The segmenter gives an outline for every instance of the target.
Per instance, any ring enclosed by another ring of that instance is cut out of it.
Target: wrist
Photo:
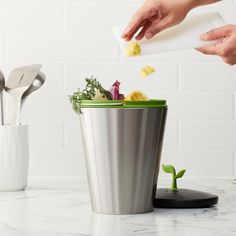
[[[185,6],[187,7],[187,11],[193,10],[192,9],[197,7],[198,5],[199,7],[199,3],[203,1],[201,0],[197,1],[199,0],[185,0]]]
[[[188,0],[188,2],[190,10],[199,6],[210,4],[220,1],[223,1],[221,0]]]
[[[188,4],[189,10],[193,10],[192,9],[202,5],[204,1],[205,0],[188,0]]]

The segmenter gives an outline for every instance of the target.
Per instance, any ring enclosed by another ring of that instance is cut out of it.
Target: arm
[[[136,40],[140,40],[144,38],[149,39],[158,33],[172,26],[179,24],[186,16],[190,10],[198,6],[204,5],[212,3],[219,1],[220,0],[146,0],[143,5],[136,13],[132,18],[130,22],[124,31],[122,35],[123,38],[128,41],[132,39],[135,34],[139,31],[139,33],[136,37],[135,36]]]
[[[192,9],[196,7],[205,5],[214,3],[219,1],[223,1],[221,0],[190,0],[191,9]]]

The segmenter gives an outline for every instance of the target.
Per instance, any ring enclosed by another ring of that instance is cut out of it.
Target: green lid
[[[114,100],[82,100],[80,104],[80,107],[83,108],[162,108],[167,106],[166,101],[167,100],[150,99],[152,100],[144,101],[132,101]]]

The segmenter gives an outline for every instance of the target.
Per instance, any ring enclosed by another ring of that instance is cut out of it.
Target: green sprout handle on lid
[[[177,183],[177,179],[183,177],[183,174],[184,176],[186,170],[183,170],[179,171],[176,175],[176,171],[174,166],[170,165],[162,165],[162,167],[163,171],[167,173],[171,173],[172,175],[172,188],[171,188],[173,191],[178,190]]]

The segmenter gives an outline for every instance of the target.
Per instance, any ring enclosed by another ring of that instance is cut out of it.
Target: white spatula
[[[6,92],[10,95],[11,95],[15,103],[15,108],[13,111],[13,115],[11,123],[11,125],[19,125],[21,122],[21,100],[24,93],[31,85],[39,72],[41,68],[41,65],[30,65],[32,66],[27,66],[14,69],[11,73],[5,87]]]
[[[142,51],[142,55],[154,54],[156,53],[183,49],[194,48],[200,47],[209,44],[215,43],[215,41],[208,42],[200,39],[200,34],[204,33],[217,27],[220,27],[226,24],[226,23],[222,16],[217,11],[212,13],[208,13],[187,17],[183,22],[178,25],[168,29],[160,33],[150,40],[146,40],[144,39],[138,42],[140,44]],[[118,26],[120,27],[113,27],[113,31],[122,51],[125,53],[125,50],[129,42],[124,41],[121,37],[124,27]]]

